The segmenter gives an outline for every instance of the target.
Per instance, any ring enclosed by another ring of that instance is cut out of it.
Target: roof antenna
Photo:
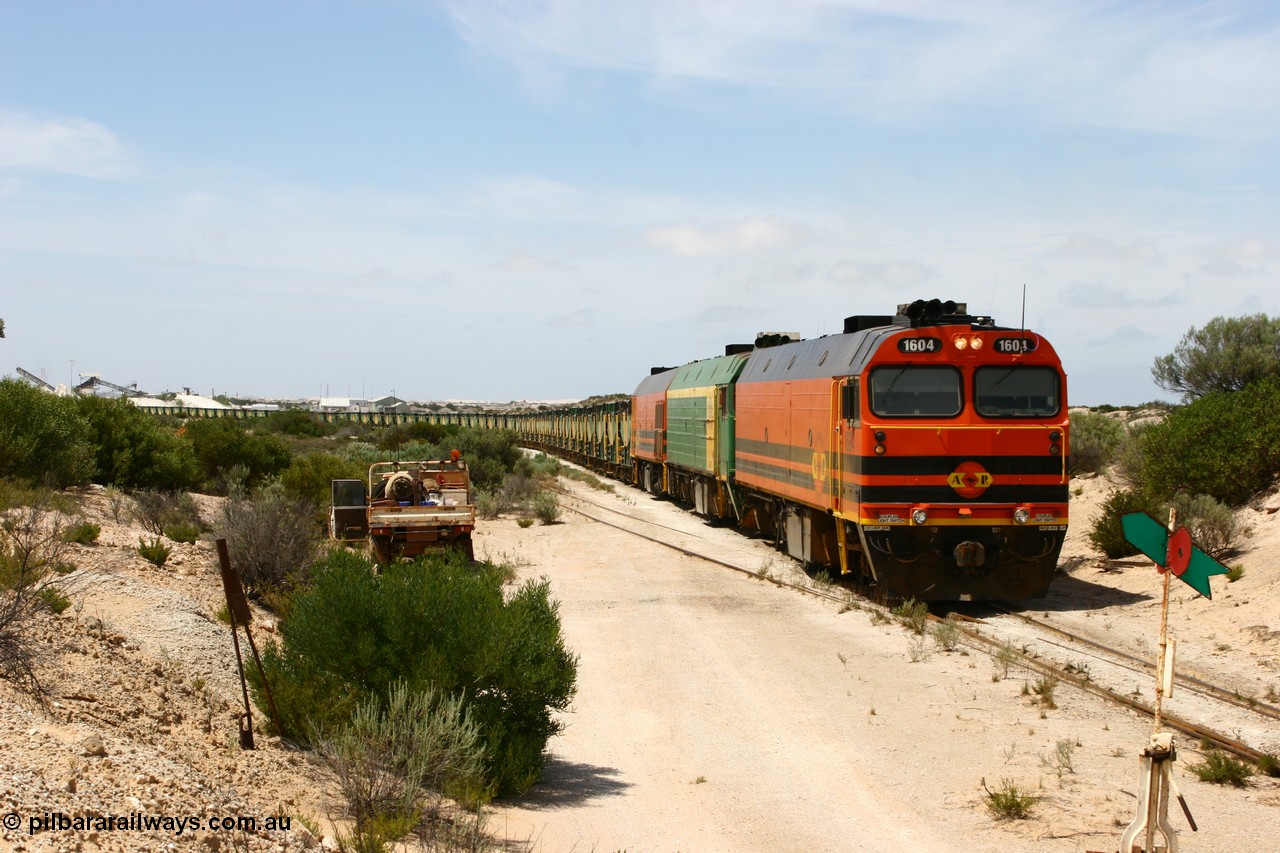
[[[1020,331],[1021,337],[1025,342],[1026,329],[1025,318],[1026,296],[1026,285],[1024,281],[1022,289],[1022,303],[1020,325]]]

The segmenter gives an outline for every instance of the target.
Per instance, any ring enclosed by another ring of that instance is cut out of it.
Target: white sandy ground
[[[1149,737],[1150,721],[1060,685],[1056,710],[1042,709],[1021,692],[1029,676],[1016,670],[996,681],[992,658],[977,652],[942,653],[897,626],[710,565],[567,512],[562,524],[521,529],[509,518],[482,524],[477,552],[516,563],[523,577],[550,577],[569,644],[580,656],[579,690],[541,784],[521,800],[495,804],[490,830],[543,851],[1113,851],[1134,812],[1139,753]],[[22,831],[0,830],[0,850],[302,850],[322,843],[305,830],[240,833],[24,833],[32,813],[308,815],[329,835],[341,809],[331,780],[305,757],[259,735],[259,750],[243,753],[235,743],[239,695],[228,629],[211,616],[222,600],[215,559],[209,545],[177,546],[169,566],[155,570],[133,551],[141,531],[112,519],[100,490],[83,495],[87,516],[104,527],[98,545],[75,548],[80,572],[74,607],[40,626],[52,652],[42,672],[55,702],[49,714],[0,684],[0,814],[22,814]],[[1240,556],[1246,576],[1234,585],[1216,577],[1213,602],[1176,590],[1171,621],[1187,668],[1259,698],[1280,687],[1280,513],[1241,511],[1251,533]],[[1107,566],[1088,547],[1085,534],[1110,485],[1093,479],[1073,482],[1073,524],[1055,592],[1033,612],[1071,629],[1089,628],[1112,642],[1150,651],[1158,624],[1159,580],[1149,565]],[[1200,783],[1185,767],[1199,759],[1196,745],[1182,738],[1176,774],[1202,829],[1192,834],[1177,810],[1171,816],[1184,851],[1272,852],[1279,848],[1280,783],[1257,776],[1243,791]],[[690,543],[748,567],[791,579],[803,576],[767,545],[715,527],[623,486],[612,497],[569,482],[569,490],[684,530]],[[984,807],[983,779],[993,790],[1007,778],[1042,797],[1029,820],[997,823]],[[85,739],[97,736],[106,755],[86,755]],[[1069,744],[1070,771],[1054,759],[1062,742]],[[254,632],[260,643],[271,642],[268,616]],[[211,515],[217,500],[201,499]]]

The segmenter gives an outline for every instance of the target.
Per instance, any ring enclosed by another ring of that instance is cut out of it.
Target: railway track
[[[1094,694],[1139,713],[1154,717],[1154,707],[1141,698],[1151,693],[1154,680],[1154,664],[1134,655],[1054,626],[1001,604],[985,605],[997,613],[987,618],[961,614],[954,621],[965,646],[995,657],[1000,656],[1023,669]],[[1275,741],[1280,708],[1242,695],[1190,675],[1179,675],[1174,696],[1165,700],[1161,718],[1164,726],[1255,763],[1265,754],[1278,752]],[[712,553],[695,533],[678,529],[576,494],[564,503],[566,510],[714,565],[810,596],[893,619],[889,608],[840,585],[789,581],[768,570],[756,570]]]

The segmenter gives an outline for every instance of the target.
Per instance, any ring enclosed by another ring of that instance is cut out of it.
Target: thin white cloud
[[[513,252],[507,254],[495,264],[495,268],[506,272],[529,273],[563,271],[569,269],[567,265],[559,261],[552,260],[525,253]]]
[[[576,311],[558,315],[548,318],[546,325],[552,328],[592,327],[596,324],[597,312],[592,309],[580,309]]]
[[[1149,290],[1145,293],[1135,293],[1128,289],[1113,286],[1104,282],[1075,281],[1059,294],[1059,303],[1072,309],[1097,310],[1114,312],[1126,309],[1162,307],[1183,301],[1179,294],[1160,290]]]
[[[913,262],[877,262],[873,263],[846,261],[834,265],[829,271],[830,277],[843,283],[852,284],[880,283],[898,286],[903,286],[920,284],[934,278],[937,273],[932,268]]]
[[[792,246],[805,239],[806,230],[778,219],[768,217],[750,216],[730,225],[707,227],[689,225],[652,227],[645,231],[645,240],[651,246],[682,257],[696,257],[753,252]]]
[[[102,179],[126,177],[135,171],[117,136],[105,126],[82,118],[42,119],[0,108],[0,169],[44,172]]]
[[[1109,2],[1077,4],[994,1],[953,3],[930,0],[651,0],[639,3],[599,3],[594,0],[447,0],[445,6],[460,34],[476,48],[514,63],[538,89],[562,67],[639,74],[658,82],[697,81],[738,85],[835,100],[847,110],[880,119],[926,114],[944,105],[1018,106],[1055,121],[1241,140],[1272,137],[1280,128],[1280,33],[1273,18],[1251,4],[1156,5]]]
[[[1163,256],[1155,246],[1146,241],[1139,241],[1126,245],[1107,239],[1083,233],[1071,235],[1055,250],[1055,254],[1064,257],[1078,259],[1098,259],[1112,262],[1158,264],[1163,261]]]
[[[1225,259],[1216,259],[1200,265],[1199,271],[1207,275],[1222,277],[1237,277],[1264,274],[1264,270],[1258,267],[1247,267],[1237,262]]]

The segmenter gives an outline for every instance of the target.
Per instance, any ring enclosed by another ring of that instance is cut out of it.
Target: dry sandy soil
[[[508,519],[483,524],[476,552],[515,565],[521,577],[550,577],[569,644],[580,656],[579,691],[541,783],[522,800],[494,804],[488,828],[497,836],[539,851],[1113,851],[1134,813],[1139,753],[1150,735],[1150,721],[1060,685],[1053,710],[1022,693],[1029,676],[1015,668],[1004,675],[989,656],[975,651],[943,652],[898,625],[722,569],[567,512],[561,524],[522,529]],[[0,816],[19,814],[19,830],[0,829],[0,850],[299,850],[330,846],[340,807],[331,779],[306,757],[260,735],[258,750],[245,753],[236,744],[240,697],[229,630],[212,616],[222,599],[211,546],[177,546],[167,566],[156,570],[134,552],[140,530],[114,517],[100,490],[82,493],[85,516],[104,527],[97,545],[76,548],[75,606],[39,626],[50,653],[42,674],[53,701],[47,712],[0,683]],[[1260,698],[1280,685],[1280,512],[1243,510],[1245,576],[1234,585],[1216,577],[1212,602],[1175,587],[1171,624],[1180,641],[1180,665]],[[1158,627],[1159,579],[1148,564],[1107,565],[1091,552],[1084,536],[1110,485],[1094,478],[1073,483],[1073,526],[1054,593],[1035,614],[1149,652]],[[1171,818],[1184,851],[1274,852],[1280,817],[1280,783],[1256,776],[1244,790],[1201,783],[1185,768],[1200,759],[1195,745],[1182,738],[1176,774],[1201,828],[1192,834],[1175,806]],[[804,576],[766,544],[717,528],[624,486],[609,495],[569,482],[566,507],[579,495],[665,524],[698,549],[787,580]],[[292,816],[291,830],[26,833],[31,816],[68,815]],[[994,790],[1008,779],[1040,797],[1030,820],[998,822],[986,810],[983,783]],[[254,632],[260,643],[271,641],[271,619],[263,615]],[[299,825],[300,814],[319,824],[322,840]],[[217,500],[201,499],[211,519]],[[1267,749],[1280,750],[1274,731]]]

